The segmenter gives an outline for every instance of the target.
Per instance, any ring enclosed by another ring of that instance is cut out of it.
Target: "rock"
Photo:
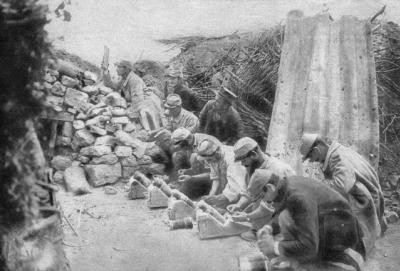
[[[63,171],[56,171],[53,176],[53,179],[56,184],[63,184],[64,182],[64,175]]]
[[[93,135],[86,129],[81,129],[76,131],[73,140],[73,144],[74,144],[79,147],[83,147],[91,145],[95,142],[95,139]]]
[[[87,115],[86,114],[81,112],[81,113],[78,114],[75,119],[80,120],[86,120],[87,119]]]
[[[150,137],[147,131],[143,130],[139,130],[131,134],[135,135],[133,136],[140,140],[144,142],[146,142],[150,141]]]
[[[138,165],[138,163],[136,157],[132,156],[128,156],[130,157],[126,157],[122,159],[121,160],[121,165],[124,167],[137,167]]]
[[[81,111],[86,111],[90,106],[88,103],[89,96],[85,93],[75,89],[71,88],[67,88],[66,92],[65,97],[64,103]]]
[[[143,144],[144,145],[142,141],[138,140],[138,139],[133,137],[129,134],[121,130],[119,130],[115,132],[115,136],[117,140],[117,141],[121,143],[121,145],[130,146],[136,149],[136,148],[140,148]]]
[[[99,157],[95,157],[91,160],[90,164],[96,164],[94,165],[103,164],[112,165],[118,162],[118,157],[114,154],[111,153],[111,154],[104,155]]]
[[[66,91],[66,87],[59,82],[58,81],[54,83],[51,88],[51,93],[57,96],[59,96],[63,97],[65,95]]]
[[[52,76],[57,77],[59,76],[59,72],[57,70],[53,69],[49,69],[46,71],[52,75]]]
[[[110,122],[108,123],[106,123],[105,128],[108,132],[115,133],[119,128],[119,126]]]
[[[106,104],[113,107],[118,107],[127,108],[126,100],[123,98],[122,98],[120,94],[116,92],[112,92],[106,96]]]
[[[91,82],[96,83],[98,79],[97,75],[94,73],[89,71],[85,71],[83,75],[84,79],[88,80],[89,81],[93,81]]]
[[[75,152],[71,152],[73,153],[70,153],[72,160],[76,160],[78,158],[79,154],[80,153]],[[72,161],[72,164],[77,163],[77,161]]]
[[[63,75],[61,79],[61,83],[65,86],[69,88],[79,87],[79,82],[78,80],[65,75]]]
[[[114,136],[109,135],[106,135],[96,138],[94,145],[99,145],[114,146],[116,144],[116,140]]]
[[[72,162],[72,161],[69,157],[65,156],[62,156],[58,155],[54,157],[53,158],[51,161],[51,166],[57,170],[59,171],[63,171],[67,168],[71,166]]]
[[[66,137],[70,137],[70,139],[73,135],[73,126],[71,122],[64,122],[62,131],[62,135]]]
[[[74,195],[78,195],[90,193],[89,185],[88,184],[86,179],[85,172],[83,168],[75,164],[65,170],[64,174],[64,178],[67,190],[68,191],[73,193]]]
[[[74,129],[76,130],[80,130],[85,128],[85,123],[81,120],[74,120],[72,124]]]
[[[392,189],[396,189],[396,187],[397,187],[400,180],[400,175],[393,172],[389,174],[388,179],[388,183],[390,184],[391,188]]]
[[[72,142],[72,139],[69,137],[62,136],[58,136],[56,141],[56,145],[59,146],[70,146]]]
[[[122,176],[124,179],[128,179],[133,176],[138,169],[138,167],[136,166],[134,167],[123,167],[122,172]]]
[[[99,91],[97,86],[89,85],[85,86],[83,89],[82,87],[82,91],[88,94],[89,95],[94,95],[98,94]]]
[[[48,93],[52,91],[53,85],[45,81],[44,81],[42,85],[40,83],[36,82],[34,84],[34,88],[38,90],[42,90],[43,87],[45,91],[46,90],[47,94]]]
[[[127,124],[124,129],[125,132],[130,133],[136,130],[137,129],[136,125],[130,122],[130,123]]]
[[[106,122],[110,120],[110,117],[108,116],[103,116],[101,115],[87,120],[85,123],[86,126],[103,126],[105,127]]]
[[[89,108],[91,109],[87,111],[87,114],[89,118],[100,115],[102,112],[108,109],[106,104],[101,102],[100,102]]]
[[[62,107],[64,102],[64,98],[62,97],[55,96],[49,95],[46,98],[46,103],[53,107]]]
[[[117,163],[113,165],[86,165],[85,168],[89,181],[93,186],[97,187],[106,184],[111,184],[117,182],[120,177],[122,177],[121,167],[121,163]]]
[[[153,163],[154,162],[151,157],[147,155],[143,155],[140,159],[137,159],[137,164],[140,165],[148,165]]]
[[[70,107],[66,110],[69,112],[75,115],[77,112],[78,111],[74,108]]]
[[[77,159],[83,164],[87,164],[90,160],[90,158],[86,156],[80,155],[79,155]]]
[[[113,116],[126,116],[126,109],[124,108],[119,107],[115,107],[111,109],[111,112]]]
[[[96,134],[102,136],[106,135],[107,134],[107,130],[104,129],[94,125],[90,126],[89,127],[89,131],[94,134]]]
[[[101,85],[100,87],[99,85],[99,90],[101,94],[106,95],[110,94],[110,93],[114,92],[112,89],[107,87],[103,85]]]
[[[146,174],[161,175],[165,175],[165,165],[156,163],[152,163],[152,164],[145,165],[141,165],[137,168],[143,173]]]
[[[114,151],[117,157],[127,157],[132,156],[132,147],[126,146],[116,146]]]
[[[129,117],[124,116],[122,117],[115,117],[111,118],[111,122],[117,124],[128,124],[130,122],[128,118]]]
[[[91,146],[85,147],[80,150],[80,155],[82,155],[92,157],[97,156],[97,157],[112,153],[110,146],[98,145],[100,146]]]
[[[50,83],[54,83],[56,81],[56,77],[52,75],[48,72],[46,72],[44,79],[46,82]]]
[[[399,217],[397,213],[393,211],[385,211],[385,215],[384,213],[386,219],[388,223],[395,223],[399,221]]]
[[[104,190],[105,194],[112,195],[114,195],[118,193],[118,190],[115,188],[111,186],[108,186],[104,187]]]

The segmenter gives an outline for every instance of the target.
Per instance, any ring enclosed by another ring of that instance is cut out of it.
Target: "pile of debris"
[[[41,116],[50,119],[62,120],[62,125],[56,130],[55,155],[51,161],[51,166],[55,169],[54,180],[58,183],[65,183],[67,190],[76,194],[80,194],[89,192],[87,181],[94,187],[115,183],[120,180],[125,181],[137,170],[147,173],[164,174],[165,165],[161,163],[157,163],[153,160],[154,156],[162,153],[156,144],[148,141],[148,136],[140,124],[130,121],[127,112],[127,102],[120,94],[101,84],[96,84],[97,79],[95,74],[89,72],[75,73],[84,75],[80,78],[72,73],[65,74],[64,69],[47,69],[44,87],[49,94],[46,98],[46,104],[51,106],[51,109]]]

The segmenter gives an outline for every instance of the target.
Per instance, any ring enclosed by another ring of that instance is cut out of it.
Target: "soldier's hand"
[[[266,256],[270,256],[275,254],[274,251],[274,239],[272,235],[272,230],[271,226],[267,225],[260,229],[257,233],[257,237],[258,239],[257,244],[261,252]]]
[[[237,211],[240,211],[241,207],[236,204],[230,204],[232,205],[228,205],[227,208],[228,212],[233,213]]]
[[[238,213],[233,214],[231,217],[234,222],[244,222],[249,221],[249,219],[247,213],[242,212],[238,212]]]

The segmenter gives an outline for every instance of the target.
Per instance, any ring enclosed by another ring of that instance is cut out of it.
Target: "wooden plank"
[[[64,112],[44,111],[38,116],[41,118],[53,120],[60,121],[68,122],[72,122],[74,119],[74,115],[68,112]]]
[[[299,173],[318,177],[319,165],[303,165],[299,151],[300,140],[303,133],[308,132],[318,133],[346,145],[351,146],[358,151],[377,168],[379,139],[379,125],[376,80],[374,62],[371,41],[370,23],[351,16],[345,16],[337,21],[332,21],[327,14],[319,15],[312,17],[304,17],[298,12],[292,12],[288,15],[285,33],[285,39],[282,50],[275,101],[269,129],[267,152],[286,161]]]

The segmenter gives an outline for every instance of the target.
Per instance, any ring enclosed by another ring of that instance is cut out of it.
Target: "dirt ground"
[[[122,270],[143,271],[191,271],[204,270],[227,271],[238,270],[238,256],[259,251],[254,243],[248,243],[237,237],[231,237],[208,240],[199,240],[196,225],[191,229],[184,229],[172,231],[169,229],[166,209],[149,209],[146,204],[146,200],[128,200],[122,186],[116,195],[107,195],[102,188],[93,189],[91,194],[80,196],[73,196],[64,192],[59,193],[58,198],[61,204],[65,215],[76,230],[78,237],[63,219],[63,223],[65,248],[72,271],[117,271]],[[400,262],[400,224],[391,224],[386,236],[378,241],[373,257],[366,264],[365,271],[376,271],[380,270],[395,271],[399,270]],[[88,212],[79,212],[85,208]]]

